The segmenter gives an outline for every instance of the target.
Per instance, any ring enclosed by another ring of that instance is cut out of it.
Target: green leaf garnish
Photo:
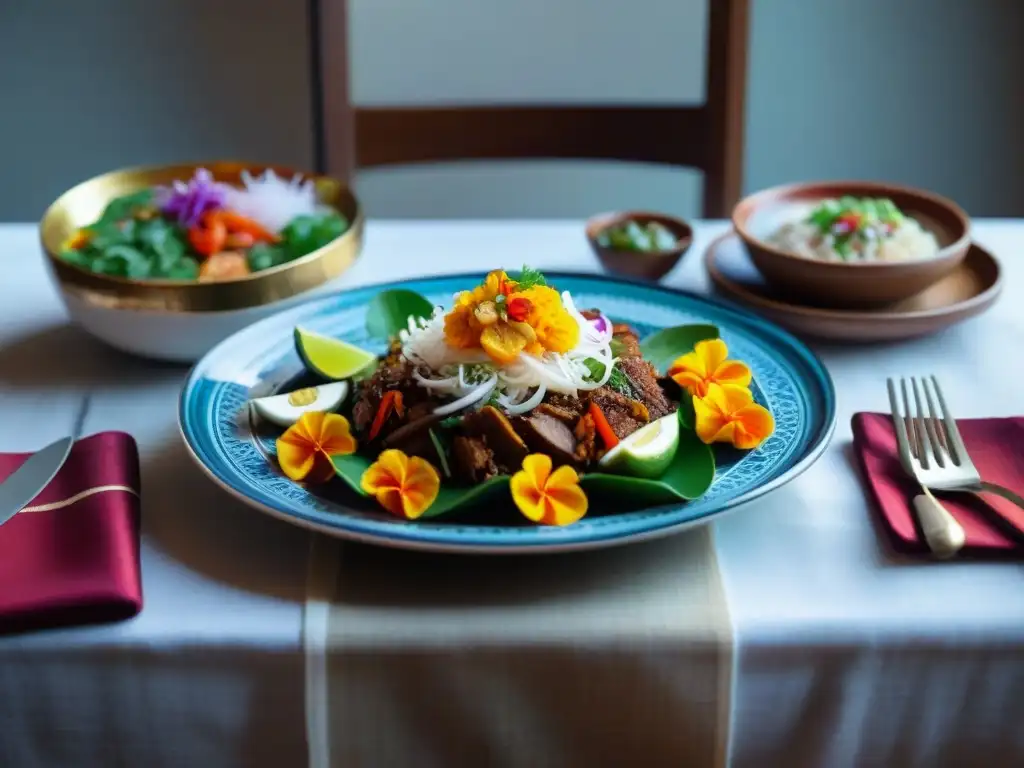
[[[635,388],[629,378],[616,364],[613,368],[606,383],[609,388],[628,397],[635,398]],[[605,374],[605,364],[596,358],[588,358],[583,361],[589,372],[587,379],[592,382],[599,381]]]
[[[706,492],[714,479],[715,461],[711,448],[700,440],[692,430],[683,428],[680,432],[679,445],[672,463],[659,479],[648,479],[596,472],[583,474],[580,483],[598,512],[603,514],[628,512],[666,504],[678,504],[698,498]],[[442,483],[437,500],[422,518],[433,518],[454,512],[474,510],[491,513],[494,504],[512,505],[508,476],[497,476],[477,486],[462,486]],[[361,497],[367,497],[360,484],[362,475],[373,462],[371,458],[356,453],[332,458],[337,475],[352,490]]]
[[[518,275],[509,277],[517,283],[516,290],[521,291],[535,287],[547,285],[546,279],[540,271],[531,267],[524,265],[522,269]]]
[[[613,336],[609,343],[610,351],[614,357],[621,357],[625,351],[625,344],[619,337]]]
[[[670,327],[654,333],[640,341],[640,348],[644,358],[653,364],[660,373],[664,373],[678,357],[691,351],[699,341],[719,338],[719,330],[715,325],[695,324]]]
[[[408,328],[410,318],[423,319],[429,318],[433,314],[434,306],[423,296],[413,291],[404,289],[394,289],[379,292],[368,304],[366,319],[366,330],[371,337],[388,341],[402,330]]]
[[[438,458],[444,477],[450,479],[452,475],[448,462],[447,455],[447,451],[441,440],[433,429],[428,429],[428,434],[430,439],[437,454]]]
[[[586,473],[581,478],[580,484],[591,500],[599,500],[603,510],[625,512],[656,506],[693,500],[703,495],[713,483],[715,471],[715,458],[710,446],[703,443],[691,429],[682,428],[680,432],[677,453],[672,463],[660,478],[648,479],[603,473]]]

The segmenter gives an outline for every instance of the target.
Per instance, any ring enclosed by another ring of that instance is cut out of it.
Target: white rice
[[[834,237],[830,234],[823,234],[817,226],[808,222],[799,221],[788,223],[779,228],[769,240],[774,246],[808,259],[843,262],[864,262],[917,260],[935,257],[940,249],[934,234],[926,230],[913,218],[905,217],[903,221],[890,235],[866,240],[855,238],[851,241],[851,249],[845,258],[834,248]]]

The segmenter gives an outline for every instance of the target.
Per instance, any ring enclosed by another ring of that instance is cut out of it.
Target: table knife
[[[15,516],[21,509],[27,505],[50,483],[67,459],[75,440],[74,436],[67,436],[50,444],[29,457],[19,468],[0,484],[0,526]]]

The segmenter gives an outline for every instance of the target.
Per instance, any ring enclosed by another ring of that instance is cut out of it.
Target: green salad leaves
[[[223,192],[180,200],[174,213],[151,188],[116,197],[108,204],[95,222],[75,233],[63,246],[59,255],[66,262],[95,273],[134,280],[166,279],[175,280],[232,279],[287,263],[317,250],[344,234],[351,223],[337,211],[331,210],[296,216],[278,233],[265,229],[259,222],[224,208]],[[191,211],[192,223],[183,222],[179,209]],[[196,209],[200,202],[209,207]]]
[[[68,248],[61,255],[68,262],[100,274],[133,279],[146,279],[159,278],[181,280],[195,279],[199,271],[198,261],[188,254],[189,248],[184,232],[173,224],[153,214],[151,190],[116,198],[107,206],[99,219],[84,230],[86,241],[77,248]]]
[[[249,250],[248,257],[250,269],[256,271],[271,268],[307,255],[329,243],[344,233],[349,227],[348,221],[336,212],[331,211],[320,214],[296,216],[281,232],[281,243],[257,243]]]

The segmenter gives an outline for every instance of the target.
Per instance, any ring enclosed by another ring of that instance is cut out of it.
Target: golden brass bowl
[[[41,241],[53,276],[64,295],[78,306],[171,313],[206,313],[239,310],[280,302],[316,288],[338,276],[358,258],[362,245],[364,218],[360,204],[348,187],[338,180],[304,173],[288,167],[229,162],[207,163],[130,168],[104,174],[81,183],[61,195],[44,214],[40,226]],[[325,246],[296,260],[237,279],[214,282],[167,280],[135,280],[97,274],[66,262],[59,257],[61,245],[75,231],[96,221],[108,203],[116,197],[149,187],[169,184],[175,180],[187,181],[201,167],[209,170],[217,181],[241,185],[241,171],[246,170],[255,176],[268,168],[286,179],[298,174],[313,180],[320,201],[337,209],[350,223],[349,229],[341,236]]]

